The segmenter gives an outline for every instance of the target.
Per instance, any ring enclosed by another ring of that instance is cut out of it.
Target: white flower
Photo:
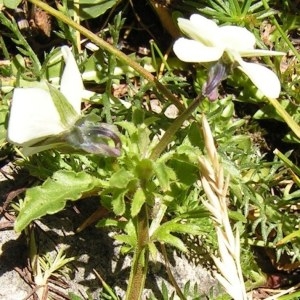
[[[29,147],[44,139],[49,136],[57,135],[66,130],[67,124],[63,124],[58,110],[46,85],[45,89],[41,87],[15,88],[13,93],[13,97],[10,109],[10,114],[8,126],[8,140],[14,144],[25,147]],[[80,73],[71,51],[68,46],[63,46],[61,49],[65,62],[65,66],[61,80],[61,85],[60,90],[67,100],[71,105],[79,117],[81,109],[81,96],[84,88]],[[70,124],[75,120],[69,120]]]
[[[121,153],[119,152],[120,141],[116,133],[116,128],[112,125],[99,123],[97,116],[81,116],[81,101],[84,90],[82,78],[74,57],[68,46],[62,46],[61,50],[65,63],[64,71],[61,78],[60,91],[55,88],[46,82],[36,83],[37,87],[15,88],[13,94],[8,125],[7,136],[8,141],[15,145],[22,146],[24,155],[30,155],[51,148],[65,146],[66,144],[76,150],[82,150],[88,152],[113,156],[117,156]],[[112,148],[106,144],[109,139],[113,140],[117,148]]]
[[[281,55],[286,54],[283,52],[272,51],[266,50],[254,49],[255,43],[255,36],[245,28],[234,26],[223,26],[219,27],[215,22],[202,16],[194,13],[189,19],[178,18],[178,24],[181,30],[192,39],[180,38],[175,42],[173,49],[179,59],[186,62],[197,62],[201,63],[217,61],[222,58],[228,59],[232,62],[237,63],[239,69],[243,71],[260,91],[266,96],[270,98],[278,98],[281,88],[279,79],[274,72],[263,66],[255,63],[251,63],[243,61],[242,57]]]

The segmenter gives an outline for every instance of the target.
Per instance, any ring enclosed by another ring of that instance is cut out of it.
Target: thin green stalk
[[[100,281],[102,285],[104,290],[108,293],[112,300],[119,300],[118,296],[117,296],[113,290],[105,281],[98,272],[94,269],[93,270],[94,274],[95,273],[97,277]]]
[[[270,104],[274,107],[276,111],[283,119],[288,125],[298,138],[300,138],[300,127],[285,110],[276,99],[269,99]],[[270,18],[283,39],[292,51],[296,57],[300,62],[300,55],[291,42],[288,37],[282,29],[280,25],[278,23],[274,15],[271,15]],[[266,0],[262,0],[264,6],[266,10],[270,10],[270,6],[268,4]]]
[[[14,20],[12,21],[7,18],[3,12],[0,12],[0,19],[1,23],[12,31],[15,35],[15,40],[17,44],[17,45],[22,46],[29,56],[31,57],[32,61],[32,65],[34,73],[36,76],[40,76],[40,72],[41,66],[40,62],[36,54],[29,45],[28,42],[21,33],[18,28],[17,24]]]
[[[278,23],[274,15],[270,15],[270,18],[283,39],[292,51],[295,56],[297,57],[298,61],[300,61],[300,55],[298,51],[296,50],[291,41],[290,41],[288,37],[282,29],[280,25]],[[271,10],[270,9],[270,7],[268,4],[266,0],[262,0],[264,6],[267,11]]]
[[[269,102],[275,109],[279,116],[283,117],[282,118],[287,124],[297,137],[300,139],[300,127],[296,122],[286,111],[280,104],[276,99],[274,99],[268,98]]]
[[[176,291],[176,293],[181,300],[187,300],[187,299],[184,295],[177,283],[171,271],[170,267],[170,263],[168,259],[167,251],[166,250],[166,246],[163,244],[161,244],[161,250],[164,257],[166,268],[166,269],[168,276],[169,280],[175,289]]]
[[[117,59],[126,65],[128,65],[134,69],[138,73],[145,78],[150,82],[152,82],[155,87],[170,101],[181,111],[185,109],[184,105],[161,83],[150,73],[137,63],[126,55],[111,45],[89,30],[77,23],[72,20],[59,11],[51,7],[45,3],[39,0],[27,0],[30,2],[39,7],[48,13],[61,21],[75,29],[98,46],[116,56]]]
[[[148,247],[149,239],[149,226],[148,222],[149,218],[146,202],[141,209],[140,213],[136,216],[137,228],[137,246],[134,254],[133,259],[127,291],[125,300],[138,300],[142,299],[142,293],[144,288],[147,272],[149,256],[149,251]]]
[[[295,174],[294,179],[297,179],[299,177],[295,178],[296,174],[298,176],[300,176],[300,167],[299,167],[296,165],[289,159],[283,153],[277,149],[276,149],[272,152],[277,156],[278,156],[281,161],[283,161],[283,162],[287,168],[290,168]],[[297,183],[300,187],[298,180],[297,180]]]
[[[185,120],[187,120],[199,105],[201,98],[199,95],[197,98],[195,98],[188,108],[180,115],[178,116],[164,134],[161,139],[152,151],[151,156],[150,154],[150,159],[155,160],[157,159],[166,148],[168,145],[173,139],[175,135],[178,130],[182,125]]]

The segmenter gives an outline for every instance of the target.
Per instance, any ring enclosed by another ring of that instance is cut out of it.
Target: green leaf
[[[130,246],[131,249],[134,249],[136,245],[136,238],[134,238],[134,236],[127,235],[123,234],[116,234],[118,235],[114,235],[114,239],[115,239],[120,242],[124,243]]]
[[[127,192],[127,190],[120,190],[116,189],[113,193],[113,199],[111,203],[113,207],[113,212],[117,215],[122,215],[125,213],[126,205],[125,207],[125,202],[124,198]]]
[[[164,281],[162,281],[162,291],[163,299],[168,299],[169,297],[169,292],[167,287]]]
[[[115,239],[119,241],[128,245],[130,247],[128,248],[127,246],[128,251],[134,249],[137,245],[137,236],[135,227],[133,223],[132,219],[128,221],[124,229],[122,228],[125,232],[127,234],[119,234],[114,236]],[[119,225],[118,227],[120,228]]]
[[[230,219],[237,221],[242,221],[240,222],[246,223],[247,221],[247,219],[241,212],[237,211],[229,211],[229,215]]]
[[[75,201],[81,198],[83,194],[99,188],[103,185],[102,181],[84,172],[76,173],[72,171],[67,171],[63,170],[55,173],[52,177],[47,179],[42,185],[28,189],[24,201],[24,205],[21,209],[15,223],[15,228],[16,232],[20,232],[34,220],[39,218],[47,214],[53,214],[59,212],[65,207],[67,200]]]
[[[8,111],[8,107],[6,105],[2,104],[1,103],[0,112],[0,149],[6,140],[6,133],[7,135],[6,128],[6,120]]]
[[[282,296],[279,298],[277,299],[283,300],[287,300],[296,299],[298,298],[299,300],[300,295],[300,291],[295,291],[297,292],[294,292],[290,294]]]
[[[280,246],[284,244],[289,243],[296,239],[299,239],[300,237],[300,230],[297,230],[293,232],[286,236],[278,242],[277,241],[277,246]]]
[[[68,295],[70,298],[70,300],[81,300],[83,299],[79,296],[71,292],[69,292]]]
[[[165,163],[156,163],[155,168],[155,172],[161,188],[163,192],[170,191],[170,179],[175,180],[176,178],[175,172],[169,167],[166,166]]]
[[[180,233],[184,233],[194,235],[196,235],[200,233],[199,228],[199,226],[192,224],[182,223],[178,223],[178,220],[174,219],[164,223],[159,227],[155,231],[152,235],[151,238],[152,241],[158,241],[162,243],[167,243],[175,247],[184,252],[188,250],[187,249],[182,241],[178,238],[171,234],[171,232]]]
[[[141,188],[139,188],[135,193],[132,200],[131,213],[132,217],[134,217],[139,213],[142,206],[145,202],[146,200],[146,196],[143,189]]]
[[[126,224],[123,224],[126,222],[122,222],[112,219],[102,219],[98,221],[96,225],[97,228],[108,227],[116,227],[122,230],[124,230],[124,228]]]
[[[21,2],[23,0],[3,0],[3,3],[5,7],[12,9],[16,9]]]
[[[193,165],[187,161],[182,160],[186,157],[179,157],[178,159],[174,159],[169,162],[170,167],[176,172],[176,176],[178,180],[179,181],[185,185],[188,186],[192,185],[193,183],[197,181],[198,177],[198,169]]]
[[[102,15],[109,9],[118,3],[119,0],[81,0],[79,1],[80,7],[80,16],[84,19],[88,19],[95,18]]]
[[[115,124],[121,127],[127,131],[130,137],[131,136],[135,133],[136,133],[137,129],[134,125],[133,123],[126,121],[118,121],[120,122],[116,122]]]
[[[124,121],[120,121],[122,122],[116,122],[115,124],[120,126],[126,130],[130,140],[129,148],[129,152],[131,152],[135,153],[139,155],[139,157],[146,157],[149,153],[149,151],[151,147],[151,142],[149,137],[151,132],[145,124],[140,124],[138,128],[136,127],[131,123]]]
[[[114,187],[119,189],[123,189],[127,187],[129,182],[134,178],[132,174],[123,168],[122,168],[111,176],[109,183],[111,187]]]
[[[105,62],[106,57],[102,49],[98,49],[93,55],[89,56],[85,62],[84,63],[84,71],[82,75],[84,81],[93,81],[97,83],[102,83],[109,71],[108,72],[107,66]]]
[[[169,233],[170,234],[162,234],[161,236],[157,236],[159,241],[162,243],[171,245],[175,247],[181,251],[183,252],[187,252],[187,250],[188,250],[184,244],[181,240],[180,238],[176,237],[173,235]]]

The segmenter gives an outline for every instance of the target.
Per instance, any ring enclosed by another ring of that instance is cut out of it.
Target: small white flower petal
[[[216,61],[221,57],[223,53],[223,49],[222,48],[214,47],[208,47],[195,40],[191,40],[184,38],[180,38],[174,43],[173,50],[174,52],[179,59],[186,62],[207,62]]]
[[[208,46],[215,46],[219,45],[219,27],[214,21],[204,17],[198,14],[194,14],[190,16],[190,20],[180,18],[178,20],[178,24],[180,28],[186,34],[193,39],[200,41],[204,44]]]
[[[256,43],[255,37],[251,32],[246,29],[242,27],[234,26],[223,26],[218,28],[219,30],[219,38],[226,48],[233,49],[236,51],[252,49],[254,49],[255,41]]]
[[[275,73],[267,68],[259,64],[253,63],[244,62],[243,60],[240,60],[239,63],[240,64],[239,69],[243,71],[249,78],[253,83],[266,97],[271,98],[278,98],[280,93],[281,87],[280,81]]]
[[[40,88],[15,88],[14,91],[10,111],[10,115],[8,125],[8,133],[7,138],[11,143],[22,146],[29,146],[48,136],[61,133],[64,129],[60,121],[60,118],[49,92]]]
[[[74,57],[69,47],[64,45],[61,49],[65,62],[65,67],[62,76],[61,81],[61,85],[60,90],[72,106],[79,115],[81,110],[81,105],[82,93],[84,89],[83,81],[82,80],[81,75]]]

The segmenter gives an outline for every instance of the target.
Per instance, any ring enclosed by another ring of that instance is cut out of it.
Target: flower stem
[[[280,104],[276,99],[274,99],[268,98],[269,102],[275,109],[279,116],[287,123],[290,128],[299,139],[300,139],[300,128],[298,124],[295,121],[286,111]]]
[[[102,39],[98,36],[79,24],[78,24],[68,17],[61,12],[51,7],[45,3],[39,0],[27,0],[34,4],[61,21],[75,29],[93,42],[98,46],[116,56],[117,59],[126,65],[128,65],[133,68],[136,72],[145,78],[150,82],[152,82],[155,87],[170,101],[181,111],[183,111],[185,107],[169,90],[150,73],[137,63],[131,59],[125,54]]]
[[[147,204],[145,203],[142,208],[140,212],[137,216],[137,246],[134,255],[133,260],[133,264],[131,270],[128,287],[126,295],[126,300],[136,300],[141,299],[143,289],[147,273],[147,270],[149,255],[148,243],[149,239],[149,220],[147,208]],[[173,123],[167,130],[160,141],[153,150],[149,159],[156,160],[165,149],[172,140],[174,136],[177,131],[181,126],[185,120],[187,120],[197,107],[198,107],[201,97],[202,96],[198,96],[191,104]]]
[[[274,15],[270,15],[270,18],[275,26],[277,30],[278,30],[281,35],[281,36],[285,42],[289,47],[292,51],[295,56],[297,57],[298,61],[300,61],[300,55],[299,53],[293,45],[291,41],[290,41],[288,37],[282,29],[280,25],[278,23]],[[270,10],[270,6],[268,4],[266,0],[262,0],[263,4],[265,9],[269,11]]]
[[[166,131],[159,142],[158,143],[152,151],[151,156],[150,154],[150,159],[155,160],[157,159],[166,148],[168,145],[173,139],[175,135],[178,130],[182,125],[185,120],[187,120],[199,105],[201,98],[201,96],[197,96],[190,105],[182,114],[178,116],[168,129]]]
[[[283,119],[298,138],[300,138],[300,128],[299,126],[286,111],[280,104],[276,99],[270,99],[269,97],[268,101],[269,99],[270,104],[274,107],[276,111]],[[281,35],[283,39],[292,51],[295,56],[297,57],[298,61],[300,61],[300,55],[278,23],[276,19],[272,14],[270,17],[277,30],[278,30]],[[270,6],[268,4],[266,0],[262,0],[264,6],[266,10],[270,10]]]

